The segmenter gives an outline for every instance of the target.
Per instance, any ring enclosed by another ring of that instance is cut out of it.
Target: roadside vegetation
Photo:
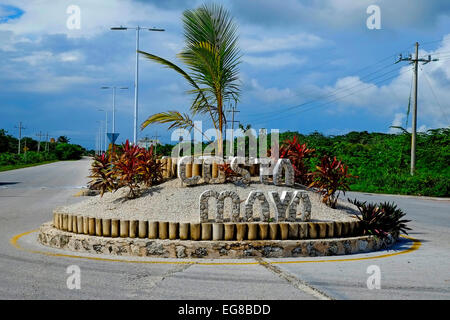
[[[288,157],[294,166],[296,182],[309,187],[313,181],[313,172],[318,170],[317,166],[322,167],[326,164],[324,157],[331,157],[327,163],[331,164],[335,156],[339,166],[341,171],[347,167],[347,174],[352,178],[335,181],[335,183],[341,182],[340,190],[359,191],[364,192],[411,195],[443,197],[450,197],[450,129],[446,128],[429,130],[425,133],[418,133],[417,138],[416,163],[416,172],[414,176],[410,176],[410,145],[411,135],[407,133],[392,134],[360,132],[351,132],[345,135],[327,136],[317,132],[306,135],[295,132],[280,133],[280,157]],[[174,145],[166,144],[156,146],[157,155],[170,156]],[[267,137],[270,149],[270,133]],[[344,185],[348,184],[348,188]]]
[[[0,171],[4,171],[48,163],[60,160],[76,160],[81,158],[86,151],[83,147],[75,144],[70,144],[68,138],[64,136],[61,136],[55,141],[48,142],[48,148],[46,151],[46,143],[41,141],[40,146],[38,148],[39,142],[29,137],[22,138],[21,143],[21,153],[18,155],[18,147],[19,143],[18,139],[7,133],[4,129],[0,129]]]

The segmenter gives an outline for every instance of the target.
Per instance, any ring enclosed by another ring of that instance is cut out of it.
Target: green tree
[[[59,138],[58,136],[57,143],[69,143],[70,139],[66,136],[60,136]]]
[[[143,51],[138,51],[149,60],[156,62],[177,72],[184,77],[192,88],[188,93],[193,94],[194,98],[190,110],[193,117],[197,114],[208,115],[216,131],[219,154],[223,155],[223,130],[225,117],[224,108],[225,103],[232,101],[237,102],[240,94],[238,75],[241,55],[237,43],[237,27],[227,11],[222,6],[214,4],[204,5],[196,9],[184,11],[182,19],[185,39],[185,48],[176,56],[189,68],[189,73],[168,60],[162,58]],[[197,129],[188,114],[183,114],[177,111],[168,111],[152,115],[141,125],[142,129],[152,123],[171,123],[170,129],[174,128]]]

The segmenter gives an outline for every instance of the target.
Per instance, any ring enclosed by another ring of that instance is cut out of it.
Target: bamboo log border
[[[64,231],[79,234],[92,235],[104,237],[141,238],[153,239],[188,240],[200,241],[205,240],[227,241],[285,240],[322,239],[354,237],[362,235],[362,229],[359,221],[340,222],[336,221],[318,222],[232,222],[218,223],[214,222],[198,223],[160,221],[128,220],[101,218],[54,212],[52,224],[54,228]]]

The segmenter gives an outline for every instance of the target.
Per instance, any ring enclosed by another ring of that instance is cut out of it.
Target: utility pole
[[[48,154],[49,148],[48,141],[49,143],[48,139],[48,135],[49,136],[47,131],[46,136],[46,141],[45,150]]]
[[[134,128],[133,143],[136,145],[138,141],[138,133],[137,129],[138,125],[138,91],[139,69],[139,38],[140,30],[157,31],[161,31],[159,32],[165,31],[164,29],[152,28],[143,27],[139,26],[133,27],[126,27],[122,26],[118,27],[111,27],[110,29],[115,31],[119,30],[123,30],[134,29],[136,32],[136,50],[135,55],[136,53],[135,62],[135,82],[134,86],[135,90],[134,113]]]
[[[415,55],[414,59],[410,54],[408,58],[403,58],[401,53],[399,56],[399,58],[396,63],[403,61],[407,61],[411,64],[414,64],[414,70],[413,68],[414,76],[414,99],[412,119],[412,127],[411,150],[411,163],[410,174],[414,176],[416,164],[416,141],[417,119],[417,113],[418,91],[418,63],[423,61],[423,65],[433,61],[438,61],[438,59],[432,59],[430,54],[427,59],[419,58],[418,52],[419,48],[419,44],[417,41],[415,44]]]
[[[40,148],[41,140],[43,136],[43,134],[41,131],[37,134],[35,135],[39,137],[38,144],[37,152],[39,153],[40,152]]]
[[[22,130],[25,130],[26,128],[22,126],[22,122],[19,122],[19,127],[16,126],[14,127],[19,129],[19,133],[18,150],[18,154],[22,153],[21,152],[21,142],[22,134]]]
[[[155,144],[155,149],[154,147],[155,154],[156,156],[156,150],[158,142],[158,138],[160,137],[156,131],[154,136]]]
[[[231,122],[231,129],[232,129],[231,133],[230,142],[232,147],[231,150],[232,154],[234,154],[234,122],[239,123],[239,121],[235,121],[235,116],[234,118],[235,113],[239,113],[241,111],[238,111],[236,105],[236,101],[233,107],[230,108],[232,109],[227,110],[228,113],[232,112],[232,120],[228,122]]]

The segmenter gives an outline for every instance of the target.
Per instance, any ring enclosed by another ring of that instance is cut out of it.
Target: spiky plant
[[[369,234],[384,237],[390,234],[397,238],[401,231],[407,235],[407,230],[412,230],[405,224],[411,221],[409,220],[402,219],[406,214],[393,203],[385,202],[377,204],[375,203],[371,203],[361,202],[355,199],[354,200],[348,199],[349,202],[353,204],[358,208],[360,215],[354,215],[361,223],[364,234]]]

